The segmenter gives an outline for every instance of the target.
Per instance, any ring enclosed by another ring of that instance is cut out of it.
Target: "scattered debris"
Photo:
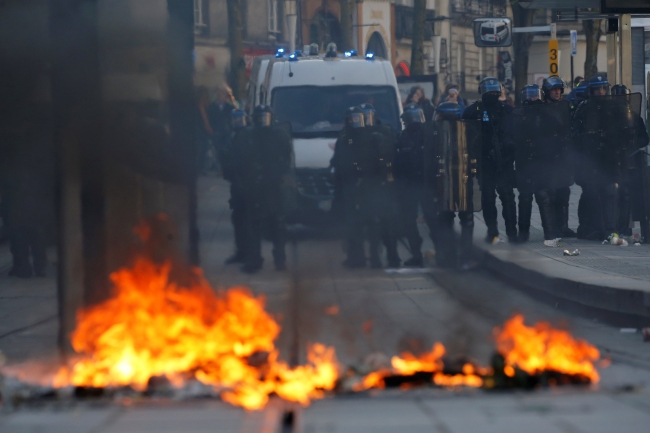
[[[572,251],[566,250],[564,250],[563,255],[566,256],[579,256],[580,254],[580,253],[579,249],[576,249]]]
[[[627,241],[619,236],[617,233],[613,233],[606,239],[608,240],[603,243],[605,243],[609,242],[612,245],[624,246],[628,246],[629,245]]]
[[[387,273],[406,274],[425,274],[433,272],[433,268],[389,268],[385,269],[386,274]]]

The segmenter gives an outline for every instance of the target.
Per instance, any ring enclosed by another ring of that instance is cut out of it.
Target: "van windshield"
[[[482,26],[481,29],[481,35],[490,35],[494,34],[494,28],[492,27]]]
[[[359,105],[363,103],[370,103],[375,107],[377,118],[384,124],[390,125],[394,132],[400,132],[401,126],[397,101],[396,90],[390,86],[373,86],[354,85],[350,86],[311,86],[279,87],[273,90],[272,99],[272,105],[275,115],[275,119],[279,122],[291,122],[293,135],[297,137],[325,137],[336,136],[343,127],[343,119],[344,111],[349,107]]]

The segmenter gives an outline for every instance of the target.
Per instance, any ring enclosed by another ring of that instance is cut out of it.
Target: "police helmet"
[[[363,113],[364,117],[364,126],[371,126],[375,125],[376,115],[375,109],[374,108],[372,104],[368,103],[364,103],[359,106]]]
[[[587,85],[586,81],[582,81],[574,88],[574,92],[576,97],[581,100],[586,98],[587,96]]]
[[[492,77],[485,77],[480,81],[479,86],[479,94],[484,95],[482,94],[493,92],[498,92],[499,96],[501,93],[501,84],[496,78]]]
[[[521,99],[522,103],[529,103],[537,100],[541,100],[542,96],[540,87],[536,84],[528,84],[522,89],[521,94]]]
[[[630,94],[630,90],[624,85],[620,84],[618,84],[611,87],[611,95],[626,95]]]
[[[588,91],[588,95],[593,96],[596,89],[605,89],[605,95],[609,93],[610,85],[606,76],[602,75],[595,75],[589,79],[587,85]]]
[[[565,82],[557,75],[553,75],[545,79],[542,86],[542,90],[543,96],[545,100],[550,100],[550,91],[554,89],[560,89],[560,93],[563,94],[566,86]]]
[[[254,108],[253,115],[253,122],[255,126],[260,127],[268,127],[272,125],[273,117],[273,111],[271,107],[267,105],[259,105]]]
[[[237,129],[241,129],[247,126],[248,120],[245,112],[241,110],[236,109],[231,111],[231,127],[236,130]]]
[[[365,126],[364,119],[364,113],[360,107],[354,106],[356,107],[350,107],[345,111],[344,118],[346,127],[355,128],[362,128]]]
[[[447,101],[439,104],[436,110],[436,115],[439,120],[459,120],[461,116],[463,111],[459,104],[451,101]]]
[[[425,123],[425,116],[423,111],[416,103],[411,103],[404,107],[404,111],[401,117],[405,125],[409,125],[415,123]]]

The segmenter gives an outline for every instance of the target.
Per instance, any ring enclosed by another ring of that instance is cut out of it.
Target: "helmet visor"
[[[351,113],[346,116],[346,125],[353,128],[361,128],[365,126],[363,113]]]
[[[422,109],[412,109],[404,112],[402,116],[403,121],[407,125],[415,123],[425,123],[425,117]]]
[[[255,122],[255,125],[259,127],[266,127],[271,126],[272,122],[272,113],[266,112],[262,113],[260,113],[256,114],[254,118]]]
[[[371,126],[375,125],[375,110],[374,110],[368,109],[370,110],[363,110],[364,120],[364,126]]]
[[[537,87],[525,87],[522,91],[521,93],[521,97],[522,101],[532,101],[541,99],[541,90]]]
[[[564,81],[560,78],[556,76],[552,76],[548,78],[547,79],[544,85],[545,89],[549,90],[554,89],[560,89],[564,90],[565,86],[565,85]]]
[[[245,114],[241,113],[234,113],[231,117],[231,125],[233,129],[239,129],[243,128],[247,126],[247,122]]]
[[[609,90],[610,88],[609,84],[605,83],[597,83],[599,84],[594,84],[589,86],[589,93],[590,95],[599,96],[603,96],[609,94]]]
[[[501,93],[501,87],[500,83],[496,80],[486,80],[488,81],[481,82],[479,88],[481,94],[492,92],[496,92]]]

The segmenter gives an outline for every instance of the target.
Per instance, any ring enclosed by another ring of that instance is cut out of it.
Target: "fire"
[[[170,262],[159,265],[147,258],[138,258],[132,268],[123,268],[113,273],[114,296],[103,303],[78,312],[77,327],[72,336],[72,346],[82,357],[69,368],[61,368],[55,379],[55,386],[111,387],[129,385],[138,390],[145,389],[151,377],[167,376],[173,384],[181,384],[191,377],[222,390],[222,399],[249,409],[263,408],[272,392],[289,401],[308,404],[310,399],[323,397],[323,392],[334,388],[338,375],[336,357],[333,349],[317,344],[309,348],[308,364],[294,368],[279,360],[274,342],[281,328],[266,311],[264,297],[254,297],[245,287],[238,287],[216,294],[197,268],[191,282],[184,288],[170,280]]]
[[[576,340],[569,332],[554,328],[547,322],[539,322],[532,327],[525,326],[523,315],[516,315],[504,324],[503,328],[494,328],[497,351],[504,357],[505,363],[503,374],[508,377],[515,377],[517,368],[531,375],[535,375],[550,371],[570,375],[582,376],[594,383],[599,382],[599,375],[594,364],[600,357],[599,351],[584,340]],[[392,368],[379,370],[366,375],[361,381],[352,388],[357,392],[372,388],[385,388],[388,376],[409,376],[418,373],[433,373],[432,382],[439,386],[450,387],[461,386],[480,387],[484,385],[484,378],[488,387],[495,382],[492,376],[496,374],[491,367],[479,367],[469,363],[463,365],[461,374],[445,374],[443,359],[446,350],[442,344],[436,343],[430,352],[417,356],[407,352],[392,358],[391,363]],[[553,383],[555,378],[548,382]],[[606,363],[600,365],[607,367]]]
[[[397,356],[392,357],[391,364],[395,373],[402,375],[411,375],[417,372],[431,372],[442,371],[443,367],[442,357],[445,355],[445,347],[440,343],[435,343],[431,351],[423,354],[417,357],[408,352],[401,353],[401,357]]]
[[[502,328],[495,328],[495,338],[498,351],[504,356],[506,365],[505,375],[514,376],[514,366],[532,375],[545,371],[554,371],[566,374],[585,376],[595,383],[599,381],[599,375],[594,365],[600,356],[598,349],[583,340],[575,340],[568,331],[553,328],[548,322],[538,322],[532,327],[527,327],[524,323],[524,316],[519,314],[507,321]]]
[[[465,386],[478,387],[482,386],[483,382],[482,378],[476,374],[474,366],[467,364],[463,367],[463,374],[451,375],[443,373],[444,364],[442,359],[446,352],[445,347],[440,343],[436,342],[430,351],[420,355],[416,356],[409,352],[402,353],[401,356],[394,356],[391,360],[391,369],[383,369],[366,375],[353,389],[356,391],[360,391],[372,388],[384,388],[385,384],[384,379],[389,376],[397,375],[408,376],[418,373],[433,373],[432,380],[436,385],[449,387],[458,386]]]

